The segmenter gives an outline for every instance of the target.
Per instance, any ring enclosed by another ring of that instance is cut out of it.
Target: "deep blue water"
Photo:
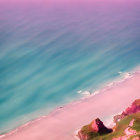
[[[83,96],[76,92],[80,90],[84,91],[87,90],[92,92],[98,89],[105,83],[115,79],[120,76],[118,72],[127,72],[134,68],[140,64],[140,2],[133,1],[132,3],[107,3],[104,5],[100,4],[82,5],[57,5],[53,6],[29,5],[0,5],[0,133],[7,131],[40,115],[48,113],[57,107],[79,99]]]

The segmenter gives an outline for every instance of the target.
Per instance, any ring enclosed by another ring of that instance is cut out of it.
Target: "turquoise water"
[[[79,99],[84,96],[76,92],[80,90],[84,91],[87,90],[92,92],[100,88],[103,84],[120,76],[118,72],[126,72],[134,68],[140,64],[140,2],[132,1],[133,2],[115,3],[109,3],[103,4],[99,3],[83,4],[76,5],[72,4],[59,4],[49,6],[45,5],[39,5],[35,4],[29,5],[7,5],[0,5],[0,133],[8,131],[25,122],[37,117],[39,113],[33,114],[42,110],[43,110],[42,114],[47,114],[55,108]]]

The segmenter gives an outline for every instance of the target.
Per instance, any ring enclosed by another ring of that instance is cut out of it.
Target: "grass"
[[[134,126],[133,124],[132,129],[137,130],[135,131],[140,132],[140,117],[138,120],[137,118],[134,122]]]
[[[91,131],[91,126],[90,128],[91,124],[90,124],[88,125],[83,126],[81,130],[82,134],[87,135],[88,135],[89,139],[89,140],[98,136],[100,135],[97,133],[93,133],[95,132]]]
[[[139,133],[136,135],[132,137],[137,137],[139,136],[140,138],[140,112],[138,113],[137,113],[127,116],[121,120],[121,121],[116,124],[115,131],[111,133],[107,134],[103,134],[101,135],[97,133],[93,133],[90,128],[90,124],[85,126],[81,129],[83,133],[83,134],[87,134],[89,136],[89,140],[112,140],[112,138],[115,138],[120,137],[124,135],[125,135],[124,132],[124,130],[128,127],[131,120],[134,119],[135,119],[134,124],[131,128],[137,131]]]

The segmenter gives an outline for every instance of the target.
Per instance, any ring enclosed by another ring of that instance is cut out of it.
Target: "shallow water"
[[[29,120],[34,118],[43,110],[42,114],[47,114],[55,108],[57,107],[78,99],[82,97],[82,95],[76,92],[80,90],[84,91],[87,90],[92,92],[101,87],[105,82],[114,80],[121,75],[117,72],[127,72],[134,68],[140,64],[140,2],[133,0],[129,0],[129,2],[108,2],[104,3],[96,2],[91,2],[86,4],[80,3],[73,4],[69,3],[51,4],[52,5],[23,3],[13,4],[4,4],[0,3],[0,133],[7,131]],[[35,112],[40,112],[34,115]]]

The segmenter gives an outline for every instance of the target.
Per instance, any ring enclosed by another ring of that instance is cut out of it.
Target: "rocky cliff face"
[[[135,140],[140,140],[140,104],[140,99],[138,99],[133,102],[130,107],[129,107],[119,115],[114,116],[114,122],[116,122],[116,124],[113,129],[113,131],[105,126],[102,121],[98,118],[92,121],[89,125],[83,126],[81,130],[78,132],[77,136],[78,136],[80,140],[103,140],[104,138],[110,140],[126,140],[130,139]],[[106,135],[107,134],[109,135]]]
[[[81,140],[86,140],[90,139],[90,138],[95,136],[95,137],[99,135],[110,133],[112,132],[112,129],[107,128],[99,118],[98,118],[94,120],[89,124],[90,125],[85,126],[78,132],[78,136],[80,139]]]
[[[114,122],[116,123],[117,122],[126,116],[130,115],[134,113],[140,112],[140,99],[135,100],[133,103],[132,103],[130,107],[128,107],[124,112],[123,110],[122,114],[114,116]]]
[[[93,120],[91,124],[91,129],[92,131],[100,134],[104,134],[112,132],[112,129],[108,129],[98,117],[97,119]]]

